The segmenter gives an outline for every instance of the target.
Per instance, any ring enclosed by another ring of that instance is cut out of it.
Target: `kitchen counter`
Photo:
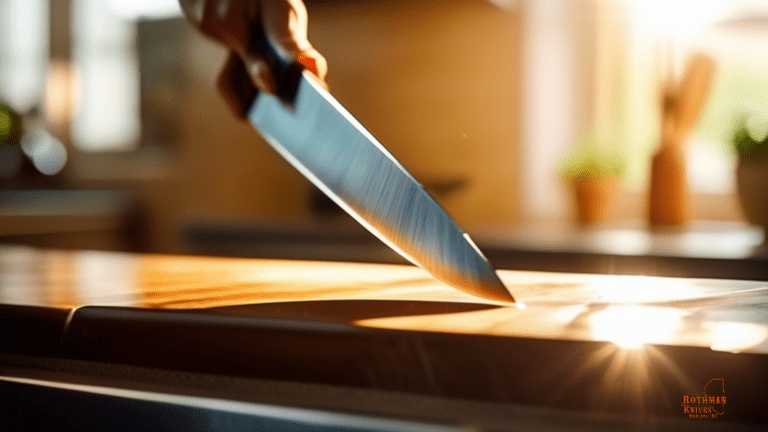
[[[521,303],[509,306],[477,299],[442,284],[417,267],[387,264],[133,254],[0,247],[0,391],[9,401],[25,397],[49,401],[69,400],[67,394],[90,395],[92,405],[62,404],[81,416],[91,416],[106,399],[110,407],[124,399],[174,408],[195,409],[191,417],[234,402],[247,404],[237,415],[266,416],[252,404],[285,407],[423,425],[425,429],[408,429],[398,422],[388,430],[443,430],[476,427],[482,430],[541,429],[612,430],[630,427],[676,430],[715,430],[727,426],[758,430],[768,416],[764,401],[768,393],[768,286],[763,282],[580,274],[501,270],[500,276]],[[727,403],[705,405],[721,414],[707,420],[690,418],[684,397],[706,392],[727,397]],[[116,408],[120,418],[160,407],[142,405],[126,411]],[[37,416],[62,415],[54,405],[34,408]],[[3,414],[29,412],[27,405],[10,404]],[[116,422],[100,413],[100,421]]]

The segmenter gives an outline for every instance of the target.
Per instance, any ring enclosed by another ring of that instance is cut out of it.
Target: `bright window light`
[[[110,151],[130,151],[137,149],[141,128],[139,115],[140,87],[137,55],[135,45],[135,23],[120,18],[111,13],[104,0],[74,0],[73,5],[73,26],[73,58],[81,80],[80,105],[73,122],[72,129],[73,144],[81,150],[93,152]],[[134,1],[122,1],[128,5]]]
[[[695,33],[703,27],[712,24],[730,10],[731,6],[729,1],[723,0],[646,0],[629,3],[634,7],[637,18],[647,30],[660,36],[682,37]]]
[[[123,19],[134,20],[143,18],[160,19],[178,17],[182,14],[178,0],[106,0],[108,7],[113,14]]]
[[[45,74],[45,66],[48,55],[48,2],[44,0],[6,0],[0,3],[0,100],[15,110],[22,113],[34,108],[41,101]]]

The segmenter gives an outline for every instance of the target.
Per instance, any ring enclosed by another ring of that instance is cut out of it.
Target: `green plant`
[[[749,116],[742,116],[737,122],[733,135],[732,143],[737,154],[743,159],[763,159],[768,158],[768,135],[759,140],[755,138],[754,128],[749,127]]]
[[[589,137],[577,143],[573,150],[565,157],[561,165],[560,172],[564,177],[573,179],[600,178],[620,177],[624,172],[625,168],[625,164],[624,160],[619,153],[602,144],[597,138]]]
[[[20,137],[20,118],[15,112],[1,103],[0,104],[0,144],[18,144]]]

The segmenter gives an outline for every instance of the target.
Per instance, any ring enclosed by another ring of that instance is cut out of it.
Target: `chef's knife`
[[[253,49],[264,54],[274,72],[277,90],[276,95],[259,91],[247,111],[247,118],[272,147],[314,184],[361,224],[386,244],[414,264],[425,269],[438,279],[456,288],[476,296],[498,301],[513,302],[513,298],[499,278],[491,265],[472,241],[422,186],[323,86],[319,85],[315,77],[296,62],[287,61],[278,52],[261,29],[256,28],[252,37]]]

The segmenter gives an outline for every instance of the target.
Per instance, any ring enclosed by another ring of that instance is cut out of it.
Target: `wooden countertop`
[[[399,265],[131,254],[85,251],[40,250],[26,247],[0,247],[0,353],[73,359],[134,366],[335,385],[467,399],[592,411],[679,416],[682,395],[699,392],[711,379],[724,379],[729,389],[731,419],[760,420],[768,414],[764,401],[768,380],[768,286],[765,282],[507,271],[499,275],[523,305],[503,305],[477,299],[446,286],[418,268]]]
[[[0,303],[4,305],[32,306],[65,311],[88,306],[125,307],[158,310],[217,310],[221,313],[341,322],[363,327],[500,336],[610,341],[622,345],[646,343],[708,347],[725,351],[768,352],[768,282],[532,272],[502,270],[499,275],[519,301],[518,305],[495,304],[460,292],[432,278],[427,272],[413,266],[311,261],[130,254],[105,252],[40,250],[23,247],[1,247],[0,252]]]

